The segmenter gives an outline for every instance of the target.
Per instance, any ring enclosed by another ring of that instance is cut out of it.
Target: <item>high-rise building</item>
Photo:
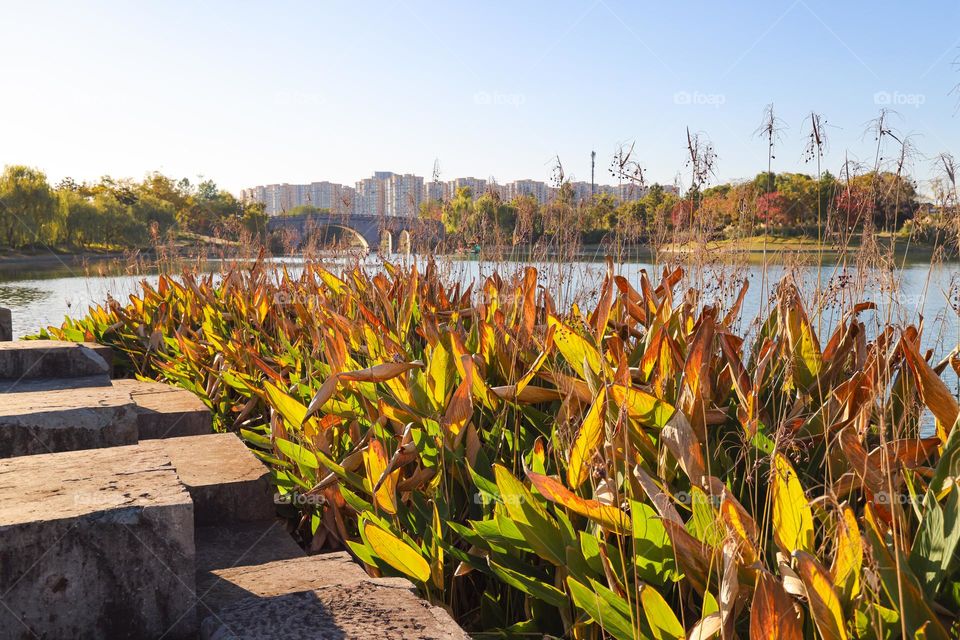
[[[306,186],[305,193],[305,204],[311,205],[317,208],[329,210],[333,214],[342,215],[351,213],[353,209],[353,202],[355,198],[355,190],[349,186],[324,181],[320,182],[314,182]]]
[[[418,215],[420,204],[423,200],[424,183],[422,177],[409,174],[391,174],[386,180],[385,215],[390,216],[402,216],[413,217]]]
[[[355,214],[360,215],[381,216],[386,215],[386,178],[378,178],[375,173],[374,177],[364,179],[356,183],[356,195],[354,209]]]
[[[514,181],[505,185],[510,199],[531,194],[540,204],[544,204],[549,200],[550,190],[547,184],[541,181],[537,181],[528,179]]]
[[[485,192],[487,183],[486,180],[469,177],[464,178],[457,178],[447,183],[450,193],[450,197],[455,196],[458,189],[465,188],[470,188],[474,200],[479,197]]]
[[[423,183],[423,201],[437,201],[449,199],[448,190],[446,183],[435,181],[431,181]]]

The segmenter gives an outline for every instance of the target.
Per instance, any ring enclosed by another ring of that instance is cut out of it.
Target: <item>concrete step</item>
[[[423,639],[465,640],[469,637],[456,624],[446,611],[419,598],[410,582],[401,578],[371,578],[344,552],[276,561],[254,566],[239,566],[212,572],[220,579],[216,590],[230,593],[230,598],[214,600],[208,616],[201,615],[201,638],[208,640],[286,638]]]
[[[0,379],[70,378],[109,375],[112,367],[112,352],[109,347],[92,343],[79,343],[67,341],[29,340],[0,341]]]
[[[212,432],[212,418],[209,410],[197,396],[190,392],[164,383],[131,379],[115,379],[113,385],[128,392],[136,406],[139,440],[209,434]]]
[[[0,394],[0,458],[135,444],[138,440],[138,430],[136,408],[128,391],[110,385],[100,386],[94,383],[100,377],[95,375],[92,383],[88,377],[54,381],[25,379],[16,384],[16,392]]]
[[[168,457],[156,448],[125,446],[105,449],[56,453],[0,460],[0,586],[4,607],[0,607],[0,637],[87,638],[190,638],[196,635],[193,504]]]
[[[200,619],[217,611],[227,604],[250,595],[250,592],[221,577],[219,573],[241,567],[252,567],[278,561],[306,557],[304,551],[287,532],[285,522],[278,519],[253,522],[236,523],[198,527],[195,533],[196,559],[196,581],[198,597],[201,602],[199,609]]]
[[[163,451],[171,460],[182,482],[189,492],[195,504],[194,514],[196,526],[268,520],[275,516],[274,492],[267,467],[255,457],[237,436],[231,433],[211,434],[143,441],[139,446]]]

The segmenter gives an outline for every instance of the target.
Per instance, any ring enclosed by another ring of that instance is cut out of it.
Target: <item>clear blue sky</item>
[[[718,180],[747,177],[766,167],[766,146],[753,135],[769,102],[786,125],[774,169],[814,171],[802,162],[806,114],[815,109],[829,120],[830,151],[824,166],[837,173],[845,153],[872,165],[872,142],[862,132],[885,100],[901,114],[892,123],[928,156],[947,150],[960,156],[958,96],[949,94],[960,78],[954,63],[960,53],[960,5],[956,2],[868,2],[813,0],[750,2],[685,1],[681,2],[425,2],[421,1],[276,3],[110,2],[4,2],[0,27],[0,164],[23,163],[44,169],[54,181],[66,175],[89,180],[104,174],[139,177],[153,168],[177,176],[205,176],[234,191],[257,184],[327,179],[350,184],[377,169],[429,175],[439,157],[443,180],[461,176],[549,179],[551,158],[559,154],[569,176],[589,180],[589,151],[597,150],[600,182],[608,182],[607,167],[618,142],[633,141],[650,180],[669,182],[684,168],[684,127],[706,133],[716,146]],[[913,173],[928,177],[932,161],[919,156]]]

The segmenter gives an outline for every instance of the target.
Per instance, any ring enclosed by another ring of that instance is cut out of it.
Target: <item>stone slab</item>
[[[442,608],[432,606],[404,587],[378,583],[372,580],[327,586],[319,590],[301,591],[281,595],[261,597],[256,595],[238,600],[204,619],[201,625],[201,638],[205,640],[265,640],[269,638],[291,638],[395,640],[467,640],[468,636]]]
[[[267,467],[255,457],[237,436],[231,433],[216,433],[203,435],[143,441],[140,446],[156,448],[165,452],[171,459],[181,480],[190,493],[195,505],[194,514],[197,526],[272,519],[275,515],[274,491]]]
[[[56,388],[54,382],[47,380],[23,380],[16,385],[17,392],[0,394],[0,458],[135,444],[138,440],[137,416],[129,392],[110,386],[88,386]]]
[[[39,340],[20,340],[0,343],[0,378],[17,380],[31,378],[68,378],[103,375],[109,375],[112,367],[112,351],[107,347],[93,343],[80,343],[65,341]]]
[[[12,341],[13,337],[11,309],[0,307],[0,341]]]
[[[243,569],[280,561],[306,557],[305,552],[287,532],[285,522],[278,519],[264,521],[199,527],[195,533],[196,559],[196,579],[197,591],[203,604],[200,608],[200,619],[205,616],[240,598],[251,595],[244,585],[246,581],[230,579],[231,571],[237,570],[244,576],[247,572]],[[298,580],[296,573],[290,580]]]
[[[188,638],[196,635],[193,517],[193,506],[169,459],[154,450],[132,446],[12,458],[0,461],[0,589],[5,607],[0,608],[0,637],[81,638]]]
[[[197,396],[190,392],[164,383],[131,379],[117,379],[112,382],[117,387],[128,391],[136,406],[139,440],[210,434],[212,430],[212,418],[209,410]]]
[[[0,379],[0,394],[58,390],[75,389],[83,389],[91,387],[110,387],[112,383],[110,377],[105,374],[70,378],[46,378]]]

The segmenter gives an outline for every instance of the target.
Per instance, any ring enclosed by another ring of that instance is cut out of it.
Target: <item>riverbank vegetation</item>
[[[951,638],[959,634],[960,434],[956,394],[942,381],[947,371],[960,372],[956,349],[937,362],[919,344],[937,325],[877,303],[878,292],[897,291],[889,270],[869,281],[865,268],[817,283],[812,292],[792,270],[774,287],[762,283],[764,301],[758,318],[743,312],[748,283],[734,276],[715,279],[670,265],[628,281],[610,261],[598,285],[571,288],[562,272],[524,268],[463,282],[433,260],[422,264],[331,267],[309,261],[296,276],[263,263],[214,275],[163,276],[124,303],[113,301],[42,335],[112,344],[130,372],[190,388],[212,409],[218,429],[237,431],[267,464],[303,543],[312,551],[345,547],[375,575],[402,575],[479,637],[666,638]]]
[[[44,247],[62,249],[114,249],[143,248],[166,242],[176,233],[188,233],[234,239],[244,233],[265,236],[266,219],[262,205],[252,203],[244,204],[209,180],[194,184],[185,179],[175,180],[159,173],[152,173],[141,181],[104,177],[94,183],[78,183],[68,178],[53,187],[42,172],[25,166],[13,165],[5,168],[0,176],[0,247],[17,250]]]

